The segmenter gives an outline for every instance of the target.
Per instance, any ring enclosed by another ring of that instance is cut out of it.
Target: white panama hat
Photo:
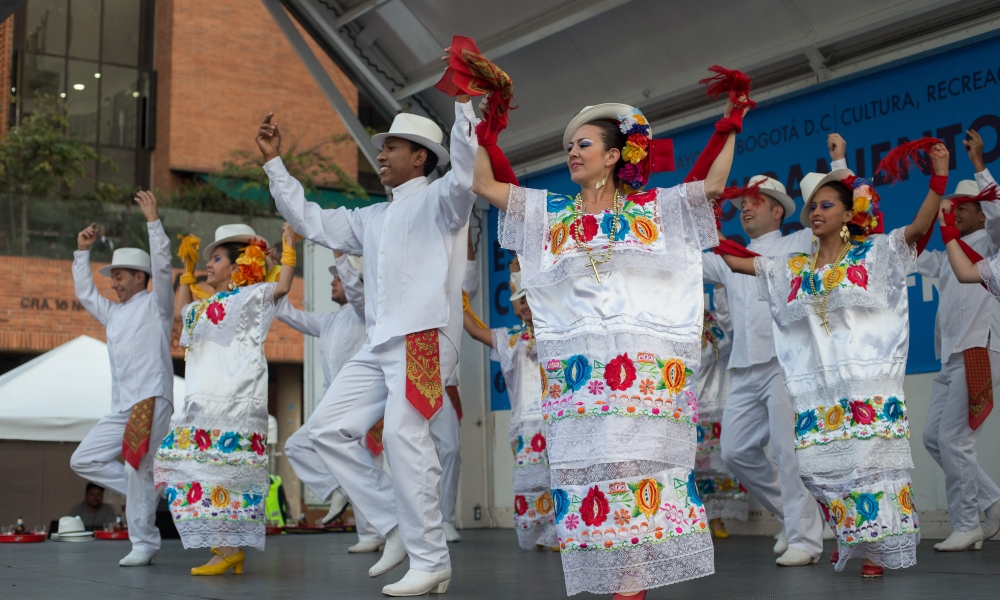
[[[526,293],[525,289],[521,285],[521,271],[511,272],[510,283],[511,292],[510,301],[513,301],[524,297]]]
[[[203,252],[203,259],[207,261],[211,258],[213,250],[221,244],[232,242],[237,242],[247,244],[252,239],[257,239],[263,241],[266,245],[266,241],[259,237],[251,227],[245,224],[231,224],[221,226],[216,229],[215,241],[207,246]]]
[[[756,185],[759,182],[763,182],[758,189],[760,193],[764,194],[778,201],[784,209],[784,217],[786,218],[794,214],[795,208],[795,202],[786,192],[785,186],[778,181],[765,175],[755,175],[748,181],[748,186]],[[742,208],[743,201],[743,197],[730,199],[730,201],[738,210]]]
[[[93,538],[93,532],[86,531],[82,519],[78,516],[64,516],[59,519],[58,530],[53,537],[58,540],[63,541],[88,541]]]
[[[618,103],[605,103],[596,105],[584,107],[570,122],[565,129],[563,137],[563,150],[566,150],[573,135],[581,126],[589,122],[597,120],[606,119],[617,121],[620,115],[625,116],[639,111],[630,105]]]
[[[142,249],[134,248],[119,248],[114,251],[111,264],[103,267],[98,271],[103,275],[107,277],[111,277],[112,270],[120,268],[136,270],[144,272],[151,275],[151,259],[149,254]]]
[[[364,281],[363,260],[361,257],[352,255],[347,255],[347,259],[350,264],[358,273],[361,280]],[[339,277],[338,268],[334,265],[329,267],[329,271],[331,275]]]
[[[438,166],[448,165],[450,158],[449,154],[441,144],[443,137],[442,129],[433,121],[421,116],[408,113],[399,113],[395,117],[388,132],[376,134],[372,138],[372,144],[381,151],[385,139],[389,137],[396,137],[409,140],[424,146],[437,155],[438,159]]]
[[[802,193],[803,203],[803,207],[800,213],[800,222],[807,228],[812,228],[808,221],[809,215],[808,206],[813,196],[822,186],[835,181],[840,181],[850,176],[854,176],[854,172],[849,169],[837,169],[829,173],[825,174],[815,172],[806,174],[800,182],[800,188]]]
[[[973,180],[960,180],[957,185],[954,192],[943,197],[943,200],[949,200],[958,197],[973,197],[979,194],[980,191],[977,183]]]

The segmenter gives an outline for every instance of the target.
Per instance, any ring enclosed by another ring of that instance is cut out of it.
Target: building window
[[[153,146],[152,123],[155,93],[155,73],[152,68],[153,0],[29,0],[16,12],[14,30],[14,70],[11,85],[16,100],[10,123],[16,124],[33,110],[33,98],[42,93],[66,99],[69,121],[69,135],[88,144],[116,167],[99,162],[88,167],[88,176],[77,183],[75,192],[86,192],[100,182],[148,188],[150,176],[150,152]]]

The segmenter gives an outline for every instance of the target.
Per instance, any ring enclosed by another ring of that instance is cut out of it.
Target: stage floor
[[[349,555],[345,550],[357,539],[354,533],[269,536],[266,553],[250,550],[243,576],[191,577],[188,570],[208,559],[208,550],[184,551],[179,540],[166,540],[152,568],[120,568],[116,562],[130,550],[128,542],[95,541],[84,543],[0,544],[0,598],[19,599],[155,600],[202,598],[243,600],[285,598],[305,599],[380,598],[381,587],[404,576],[405,564],[378,579],[370,579],[366,572],[378,555]],[[930,539],[918,546],[918,566],[904,571],[890,571],[883,579],[861,580],[859,563],[852,562],[843,573],[836,573],[827,560],[834,546],[829,541],[820,564],[805,567],[785,568],[775,567],[771,538],[742,536],[716,542],[716,575],[650,591],[648,599],[843,598],[861,600],[867,598],[916,600],[959,596],[965,600],[1000,597],[1000,542],[987,542],[981,552],[935,553]],[[454,577],[445,598],[453,600],[480,599],[530,600],[566,597],[558,553],[519,551],[513,530],[464,530],[462,542],[451,545]],[[600,597],[581,593],[577,598]]]

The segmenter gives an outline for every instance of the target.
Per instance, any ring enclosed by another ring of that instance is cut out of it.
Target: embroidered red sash
[[[993,386],[989,350],[983,347],[964,349],[963,356],[965,366],[969,403],[968,407],[970,427],[975,430],[984,422],[991,412],[993,407]]]
[[[122,445],[122,456],[129,465],[138,470],[141,459],[149,450],[151,430],[155,407],[155,398],[148,398],[133,406],[124,433]]]
[[[458,388],[457,386],[445,386],[445,390],[457,414],[459,421],[461,421],[463,414]]]
[[[406,398],[428,421],[441,408],[443,395],[438,334],[436,328],[406,335],[405,341],[406,357]]]
[[[367,432],[365,439],[366,445],[370,452],[377,457],[383,452],[384,448],[382,440],[384,424],[384,418],[383,418]]]

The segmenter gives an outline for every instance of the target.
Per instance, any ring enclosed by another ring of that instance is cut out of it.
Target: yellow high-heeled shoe
[[[203,575],[208,576],[221,575],[228,571],[231,567],[235,574],[242,574],[245,557],[244,552],[240,550],[233,554],[228,556],[224,556],[216,550],[212,549],[213,554],[216,554],[222,557],[222,561],[214,565],[205,565],[191,569],[191,575]]]

